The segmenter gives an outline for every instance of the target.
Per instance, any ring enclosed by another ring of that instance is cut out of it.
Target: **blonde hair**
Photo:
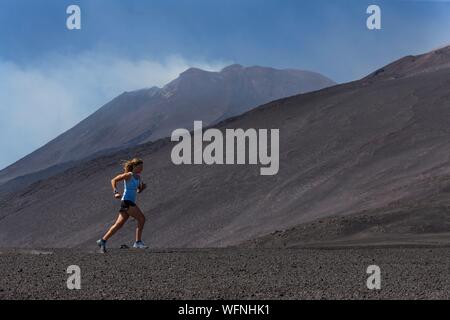
[[[126,160],[122,162],[123,168],[126,173],[131,172],[138,166],[142,164],[143,164],[143,160],[139,158],[134,158],[130,160]]]

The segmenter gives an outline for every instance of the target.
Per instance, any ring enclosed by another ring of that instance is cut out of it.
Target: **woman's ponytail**
[[[123,168],[126,173],[131,172],[135,169],[134,168],[142,164],[143,164],[143,160],[138,158],[134,158],[134,159],[123,161],[122,166],[123,164]]]

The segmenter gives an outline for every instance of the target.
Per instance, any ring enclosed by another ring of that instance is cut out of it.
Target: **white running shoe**
[[[149,247],[145,246],[145,245],[142,241],[138,241],[134,243],[133,248],[142,249],[146,249]]]
[[[97,244],[100,248],[100,253],[105,253],[107,252],[106,247],[106,241],[102,239],[101,239],[96,242]]]

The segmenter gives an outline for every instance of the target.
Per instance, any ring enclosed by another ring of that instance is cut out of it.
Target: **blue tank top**
[[[137,190],[139,186],[140,182],[140,181],[139,177],[133,174],[130,179],[124,181],[124,192],[122,197],[122,201],[125,200],[131,201],[134,203],[136,203]]]

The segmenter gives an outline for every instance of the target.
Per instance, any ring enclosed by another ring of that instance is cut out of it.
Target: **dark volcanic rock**
[[[52,254],[30,251],[9,250],[0,253],[0,299],[232,299],[435,299],[450,299],[450,284],[448,274],[449,256],[447,247],[412,248],[397,247],[393,248],[299,249],[270,250],[264,249],[225,249],[140,251],[115,249],[104,255],[78,250],[51,250]],[[381,272],[381,290],[369,290],[365,284],[369,276],[366,272],[368,265],[379,265]],[[66,284],[69,276],[66,272],[68,265],[78,265],[81,270],[81,290],[68,290]]]

